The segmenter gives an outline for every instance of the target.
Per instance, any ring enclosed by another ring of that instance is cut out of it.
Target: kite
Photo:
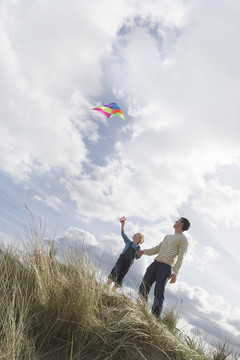
[[[109,105],[105,105],[95,108],[91,109],[93,110],[96,110],[100,112],[109,118],[110,118],[115,115],[119,115],[124,121],[125,119],[125,117],[122,111],[116,103],[110,103]]]

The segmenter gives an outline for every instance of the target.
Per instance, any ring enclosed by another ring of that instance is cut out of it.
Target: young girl
[[[124,218],[120,218],[121,226],[121,234],[124,241],[126,245],[118,259],[110,274],[108,278],[107,284],[109,285],[113,282],[115,283],[111,291],[116,291],[117,288],[121,286],[124,278],[129,270],[130,266],[132,265],[135,258],[138,259],[137,253],[140,249],[139,245],[144,242],[144,237],[141,233],[137,233],[132,236],[133,242],[128,238],[124,232],[124,228],[126,219]]]

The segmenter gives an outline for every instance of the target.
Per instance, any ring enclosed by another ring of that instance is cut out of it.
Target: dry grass
[[[47,249],[40,245],[37,238],[33,247],[28,245],[28,249],[21,253],[17,253],[12,250],[2,250],[0,254],[0,344],[0,360],[69,360],[84,359],[88,360],[101,359],[107,360],[136,359],[160,360],[173,359],[180,360],[209,359],[190,347],[170,331],[166,325],[152,316],[144,304],[135,304],[126,296],[112,293],[96,279],[94,268],[84,251],[80,255],[76,250],[66,255],[64,262],[57,261],[52,245]],[[171,322],[174,323],[173,314],[171,314]]]

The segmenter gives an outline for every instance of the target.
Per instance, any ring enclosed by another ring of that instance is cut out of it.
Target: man
[[[152,313],[158,317],[161,315],[163,304],[165,287],[168,279],[170,278],[170,283],[175,283],[177,278],[178,273],[183,261],[183,258],[187,251],[188,245],[188,241],[183,232],[189,229],[191,223],[185,218],[182,217],[174,223],[175,234],[171,235],[167,235],[159,245],[150,249],[142,250],[138,251],[137,255],[140,257],[144,254],[149,256],[158,254],[154,260],[147,269],[139,288],[139,295],[147,301],[149,292],[153,283],[155,283],[154,296],[154,300],[152,308]]]

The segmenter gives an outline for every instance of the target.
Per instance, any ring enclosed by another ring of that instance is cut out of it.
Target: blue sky
[[[52,1],[2,0],[0,7],[0,103],[0,198],[1,202],[0,231],[2,242],[20,244],[28,225],[27,206],[34,216],[46,224],[46,236],[55,238],[60,244],[80,246],[85,242],[106,276],[123,248],[118,217],[126,215],[126,233],[130,236],[138,230],[146,234],[144,247],[149,248],[158,244],[167,233],[172,233],[175,220],[181,216],[189,218],[192,224],[188,235],[190,247],[176,284],[167,287],[166,302],[181,307],[181,325],[193,332],[196,327],[210,335],[223,336],[230,334],[236,346],[240,343],[239,271],[240,191],[239,95],[240,33],[239,15],[240,6],[238,1],[204,1],[124,0]],[[147,266],[154,258],[145,256],[133,265],[127,277],[123,291],[135,294]],[[126,121],[116,116],[109,120],[91,108],[116,101],[124,112]]]

